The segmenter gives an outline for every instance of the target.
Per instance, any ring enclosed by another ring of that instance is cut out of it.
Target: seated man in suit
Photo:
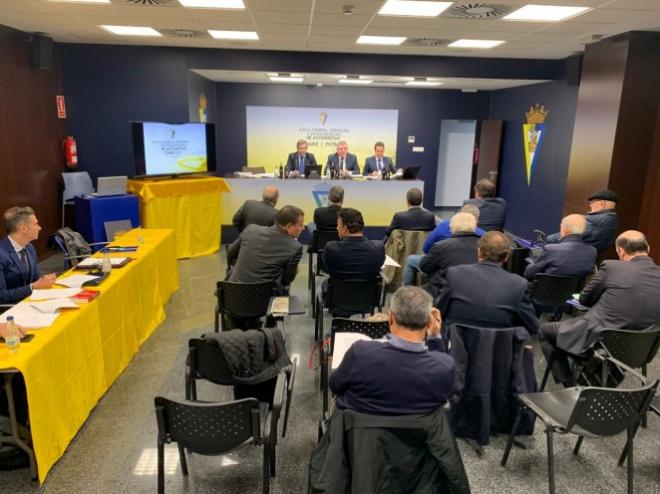
[[[599,254],[605,251],[615,239],[618,228],[618,223],[617,214],[615,210],[618,200],[618,196],[613,192],[609,190],[604,190],[594,194],[588,198],[590,211],[586,216],[586,227],[583,236],[584,242],[595,247]],[[561,237],[560,233],[555,233],[546,238],[546,243],[556,243],[560,241]]]
[[[400,415],[432,412],[445,404],[454,391],[454,361],[445,351],[440,336],[441,317],[439,311],[433,308],[431,297],[419,287],[402,287],[395,292],[392,298],[388,315],[391,332],[385,341],[358,341],[349,348],[338,368],[330,375],[329,384],[331,391],[337,395],[336,406],[341,409],[349,409],[364,413],[383,415]]]
[[[337,227],[337,219],[343,203],[344,195],[344,189],[340,186],[332,186],[328,192],[328,206],[316,208],[314,212],[314,221],[307,226],[310,235],[315,235],[316,230],[321,230],[328,231],[332,230],[336,231]]]
[[[538,330],[538,320],[530,300],[528,283],[524,278],[504,270],[501,265],[508,259],[511,248],[510,240],[502,232],[488,232],[479,239],[477,253],[479,263],[450,267],[446,273],[445,282],[440,295],[436,300],[436,305],[443,315],[446,324],[457,323],[487,328],[504,328],[518,326],[525,327],[530,334],[535,334]]]
[[[356,156],[352,154],[348,153],[348,146],[346,141],[339,141],[337,145],[337,152],[328,156],[328,159],[324,170],[324,174],[328,175],[328,171],[332,169],[341,177],[348,177],[352,174],[360,174],[360,170]]]
[[[280,293],[286,293],[289,285],[294,279],[297,273],[298,265],[302,255],[302,245],[296,240],[304,228],[304,213],[301,209],[294,206],[287,205],[277,212],[274,226],[270,227],[255,225],[248,225],[238,238],[228,248],[228,260],[233,266],[228,276],[228,281],[242,283],[277,282]]]
[[[424,287],[433,297],[439,295],[443,285],[446,272],[449,267],[466,264],[473,264],[478,262],[477,253],[477,245],[480,238],[475,232],[477,222],[474,215],[460,211],[452,217],[450,223],[452,234],[450,238],[434,244],[429,253],[422,257],[418,268],[429,277],[429,284]]]
[[[374,147],[374,156],[368,157],[365,162],[363,173],[366,176],[370,175],[373,176],[377,176],[382,175],[383,171],[388,172],[392,174],[396,173],[396,169],[392,160],[389,156],[384,156],[384,151],[385,147],[383,142],[377,141]]]
[[[31,295],[33,289],[43,289],[50,288],[54,283],[56,278],[55,274],[40,275],[35,248],[30,243],[38,238],[41,229],[33,209],[29,207],[12,207],[4,212],[4,219],[7,236],[0,240],[0,304],[13,304]]]
[[[424,254],[428,254],[434,244],[451,237],[452,233],[450,226],[450,220],[444,220],[439,223],[436,226],[426,239],[423,246],[423,250]],[[415,280],[415,271],[419,270],[419,266],[423,255],[412,254],[406,260],[405,266],[403,267],[402,280],[403,285],[413,285]],[[468,213],[474,216],[477,223],[479,218],[479,208],[472,204],[466,204],[461,208],[459,212]],[[480,238],[486,232],[477,226],[475,232]]]
[[[430,231],[434,229],[436,225],[435,219],[435,215],[422,207],[423,196],[421,190],[417,188],[412,188],[407,191],[406,198],[408,209],[405,211],[395,213],[390,225],[386,229],[385,242],[394,229],[418,231]]]
[[[596,261],[597,251],[594,247],[585,243],[582,237],[586,227],[586,221],[584,215],[572,214],[563,218],[560,227],[560,243],[545,245],[541,255],[531,260],[525,271],[525,277],[531,281],[536,275],[540,273],[572,277],[583,279],[591,272]]]
[[[616,239],[616,250],[619,260],[607,260],[602,263],[597,273],[580,294],[579,303],[590,308],[584,316],[557,322],[547,323],[541,326],[539,337],[542,350],[547,359],[553,357],[552,371],[556,382],[568,386],[574,385],[568,359],[568,354],[581,355],[593,346],[603,329],[618,329],[643,330],[660,324],[660,269],[648,255],[650,247],[643,233],[631,230],[623,233]]]
[[[307,152],[308,144],[304,139],[299,139],[296,144],[297,151],[289,154],[287,160],[285,172],[290,178],[305,177],[305,167],[312,165],[318,165],[313,154]]]
[[[243,231],[248,225],[253,224],[264,226],[271,226],[275,224],[275,218],[277,211],[275,207],[278,200],[279,194],[278,188],[274,186],[266,186],[262,192],[262,201],[258,201],[250,199],[245,202],[234,215],[232,221],[233,225],[238,229],[239,233]]]
[[[480,209],[480,216],[478,226],[486,231],[492,231],[494,230],[503,231],[506,218],[507,204],[504,198],[495,197],[496,186],[490,179],[481,179],[474,186],[475,198],[464,201],[464,204],[475,204]]]
[[[351,208],[342,208],[337,219],[337,230],[341,241],[331,241],[326,244],[322,256],[324,271],[334,278],[341,279],[369,280],[374,278],[378,275],[385,260],[385,252],[382,241],[369,240],[363,235],[364,223],[362,215],[358,210]]]

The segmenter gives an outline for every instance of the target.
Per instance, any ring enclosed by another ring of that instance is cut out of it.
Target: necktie
[[[377,161],[378,171],[382,171],[382,168],[381,161],[379,158]]]
[[[299,169],[301,174],[304,174],[304,160],[303,156],[299,156]]]
[[[26,249],[24,248],[19,252],[19,256],[21,260],[22,264],[23,263],[27,273],[28,273],[28,277],[30,277],[30,266],[28,258]]]

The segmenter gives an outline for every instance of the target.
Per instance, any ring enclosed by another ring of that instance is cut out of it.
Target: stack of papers
[[[30,301],[36,301],[58,299],[66,299],[74,296],[79,293],[80,290],[77,288],[65,288],[63,289],[34,289],[30,297]]]
[[[83,283],[98,278],[97,276],[77,274],[78,275],[74,275],[66,277],[60,277],[56,279],[56,284],[72,288],[78,288],[82,287]]]
[[[79,307],[76,303],[69,299],[62,298],[60,299],[54,299],[36,302],[29,302],[29,305],[33,308],[44,314],[54,314],[63,309],[78,309]]]
[[[273,316],[277,317],[278,316],[284,316],[288,315],[289,311],[289,297],[274,297],[272,303],[271,308],[271,312]]]
[[[6,318],[9,316],[13,316],[16,323],[17,324],[27,329],[36,329],[48,327],[56,320],[59,315],[59,312],[51,313],[43,313],[30,305],[29,303],[21,302],[2,314],[0,316],[0,322],[6,322]]]
[[[333,370],[339,367],[347,351],[355,342],[363,340],[372,340],[367,336],[361,333],[345,332],[337,332],[335,336],[333,348],[332,363],[331,367]]]
[[[402,266],[399,264],[393,259],[388,255],[386,253],[386,258],[382,267],[381,268],[381,269],[388,266],[399,268]]]
[[[103,258],[99,257],[88,257],[76,265],[76,268],[102,268]],[[131,259],[127,257],[111,257],[110,259],[112,267],[119,267],[123,265]]]

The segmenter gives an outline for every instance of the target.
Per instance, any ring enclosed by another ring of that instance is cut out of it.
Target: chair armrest
[[[602,361],[604,365],[608,365],[613,364],[621,370],[626,374],[630,374],[639,379],[643,386],[646,386],[652,382],[649,378],[643,375],[639,372],[620,361],[610,356],[604,348],[601,348],[593,353],[593,357]]]

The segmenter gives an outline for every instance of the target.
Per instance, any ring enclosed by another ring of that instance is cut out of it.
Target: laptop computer
[[[127,176],[112,176],[108,177],[99,177],[97,181],[97,192],[93,195],[97,197],[120,195],[126,194],[127,184]]]
[[[403,180],[411,180],[416,179],[421,168],[421,166],[410,166],[405,168],[402,177]]]
[[[321,165],[306,165],[304,174],[305,178],[308,178],[318,179],[320,178],[321,170],[322,169]]]

